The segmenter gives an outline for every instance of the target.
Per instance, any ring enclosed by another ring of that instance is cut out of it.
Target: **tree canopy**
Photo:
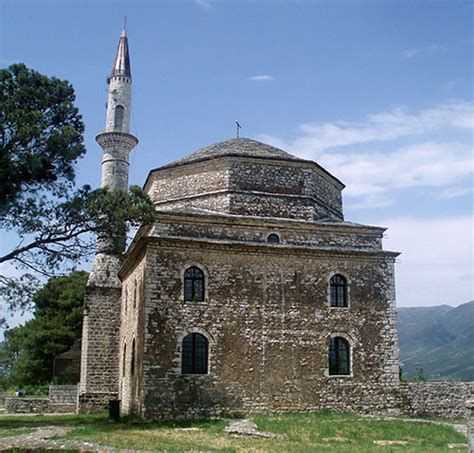
[[[19,278],[0,274],[0,295],[11,309],[22,308],[27,306],[38,283],[38,276],[49,277],[74,269],[81,260],[90,256],[94,250],[94,235],[114,239],[106,243],[111,253],[120,253],[123,249],[123,243],[127,228],[150,222],[155,218],[155,210],[147,195],[137,185],[126,190],[105,188],[93,190],[88,186],[76,189],[74,164],[84,153],[83,139],[84,125],[77,109],[74,105],[75,97],[73,88],[68,82],[42,75],[22,64],[16,64],[0,71],[0,229],[13,232],[18,239],[7,252],[0,253],[0,264],[8,262],[14,267],[23,269]]]
[[[77,339],[81,337],[84,291],[88,276],[87,272],[79,271],[66,276],[57,277],[50,280],[39,290],[33,295],[34,311],[34,317],[23,325],[6,331],[4,341],[0,348],[0,355],[2,362],[1,370],[7,377],[6,381],[11,385],[18,386],[47,384],[51,382],[53,378],[55,356],[69,349]]]
[[[86,151],[83,142],[84,125],[77,109],[74,105],[75,96],[73,87],[67,82],[54,77],[50,78],[28,68],[23,64],[15,64],[6,69],[0,70],[0,178],[0,218],[7,213],[20,213],[34,201],[29,198],[38,192],[51,191],[58,195],[69,188],[75,179],[74,164]]]

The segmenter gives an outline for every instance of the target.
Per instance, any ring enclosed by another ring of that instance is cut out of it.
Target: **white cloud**
[[[463,181],[468,182],[473,173],[472,154],[472,148],[465,144],[453,142],[424,142],[413,145],[400,147],[391,152],[351,153],[322,153],[318,161],[321,165],[339,177],[346,183],[347,187],[344,193],[347,197],[358,197],[359,201],[350,207],[378,207],[390,204],[391,194],[396,190],[416,187],[443,188],[444,197],[450,197],[461,196],[467,193],[459,188],[459,183]]]
[[[397,303],[400,306],[426,306],[444,304],[457,305],[474,299],[474,287],[472,279],[468,278],[466,272],[473,272],[473,219],[469,216],[462,216],[443,219],[429,219],[399,218],[382,220],[376,222],[388,227],[387,237],[384,241],[384,248],[403,252],[397,260],[396,269]]]
[[[422,47],[414,48],[407,49],[402,51],[401,54],[402,58],[406,59],[410,59],[419,56],[431,56],[445,49],[445,45],[441,44],[434,44]]]
[[[417,134],[427,133],[436,129],[450,127],[474,129],[474,104],[463,101],[453,101],[453,102],[422,111],[416,114],[410,114],[404,107],[397,107],[391,111],[377,114],[368,115],[364,121],[358,122],[339,121],[322,123],[306,123],[299,127],[300,136],[294,144],[299,149],[300,153],[311,155],[318,151],[333,147],[370,142],[386,141]]]
[[[255,75],[257,76],[248,77],[248,79],[246,80],[253,81],[273,81],[274,79],[275,78],[271,75]]]
[[[380,207],[389,205],[392,201],[395,191],[415,187],[427,187],[435,190],[433,197],[440,199],[459,197],[467,194],[472,183],[474,168],[472,153],[472,140],[464,140],[456,133],[455,137],[459,140],[434,140],[430,138],[448,130],[472,130],[474,126],[474,104],[462,101],[455,101],[415,113],[408,113],[406,109],[399,107],[387,112],[367,116],[365,120],[360,122],[339,121],[323,123],[309,123],[301,125],[291,145],[291,152],[303,158],[315,160],[345,183],[347,187],[344,193],[349,199],[349,206],[353,208]],[[261,139],[284,149],[288,149],[287,142],[279,137],[264,135]],[[410,138],[412,144],[403,146],[392,143],[400,138]],[[358,145],[368,143],[366,151],[353,150],[354,145]]]

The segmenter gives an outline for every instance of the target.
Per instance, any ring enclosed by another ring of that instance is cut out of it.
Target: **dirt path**
[[[78,449],[81,453],[92,452],[108,452],[135,453],[135,450],[120,449],[96,444],[79,440],[75,440],[57,439],[64,436],[74,428],[70,427],[47,426],[36,428],[33,432],[9,437],[0,438],[0,451],[16,448],[26,448],[30,449],[39,448],[63,450],[66,449]]]

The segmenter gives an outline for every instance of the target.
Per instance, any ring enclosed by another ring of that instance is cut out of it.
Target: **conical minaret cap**
[[[121,34],[118,45],[117,52],[112,69],[111,77],[118,76],[123,76],[131,78],[131,70],[129,52],[128,45],[128,41],[125,29]]]

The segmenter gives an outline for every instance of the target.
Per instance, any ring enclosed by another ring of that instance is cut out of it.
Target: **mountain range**
[[[470,381],[474,380],[474,300],[455,307],[445,305],[430,307],[398,308],[398,326],[400,357],[403,373],[403,377],[409,379],[415,377],[417,368],[422,368],[425,376],[432,380],[452,379]]]

